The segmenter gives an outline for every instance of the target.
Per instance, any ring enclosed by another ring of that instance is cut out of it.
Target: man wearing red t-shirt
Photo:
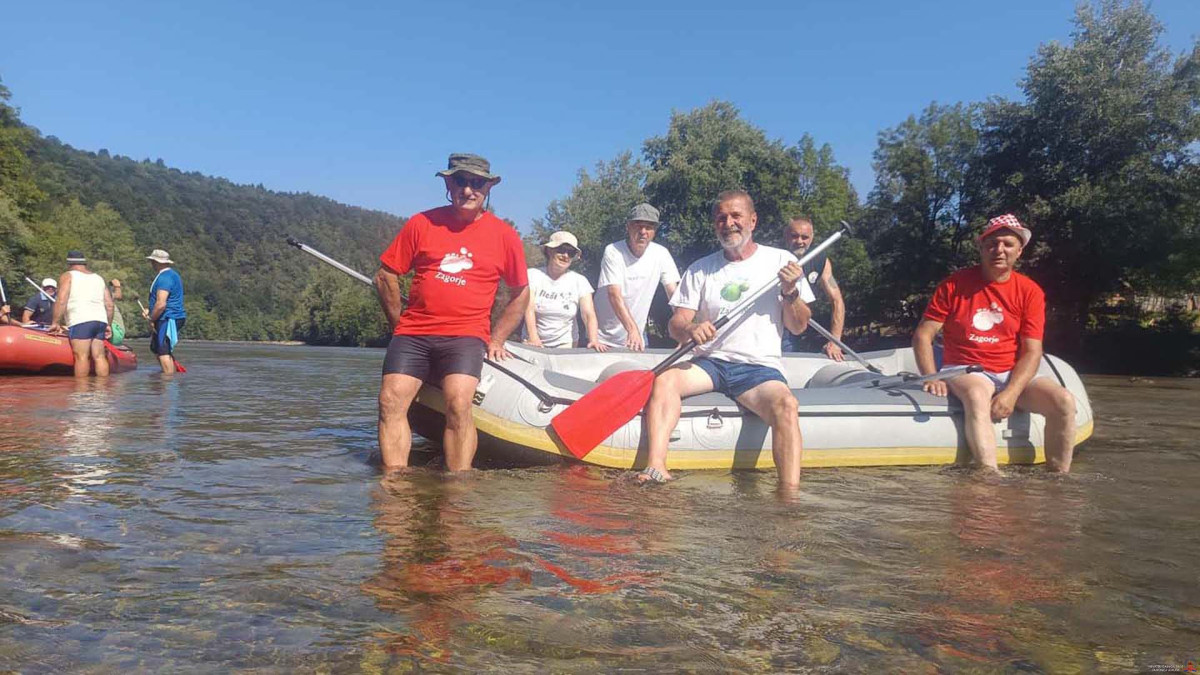
[[[489,161],[473,154],[452,154],[446,170],[437,173],[444,179],[450,204],[420,213],[409,219],[381,257],[382,266],[374,277],[377,294],[394,332],[385,357],[379,403],[378,439],[385,468],[407,466],[412,434],[406,413],[424,381],[439,385],[446,405],[443,445],[448,470],[470,470],[478,439],[470,409],[485,355],[495,361],[509,357],[503,343],[523,318],[529,295],[523,245],[516,230],[485,209],[488,194],[501,177],[491,174]],[[510,289],[510,299],[494,327],[490,327],[490,311],[501,278]],[[413,274],[407,306],[403,305],[398,278],[412,270]]]
[[[993,218],[977,240],[981,265],[958,271],[939,284],[911,341],[919,369],[923,376],[937,372],[932,343],[938,331],[944,329],[943,369],[951,366],[982,365],[984,372],[925,382],[925,390],[942,397],[951,391],[964,405],[966,439],[977,464],[998,471],[994,423],[1010,417],[1015,407],[1045,416],[1045,451],[1048,470],[1066,473],[1071,468],[1074,440],[1075,399],[1068,390],[1050,378],[1036,376],[1043,351],[1045,302],[1043,290],[1031,279],[1013,270],[1032,234],[1012,214]]]

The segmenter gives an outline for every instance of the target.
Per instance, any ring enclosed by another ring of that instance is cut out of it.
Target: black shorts
[[[394,335],[389,343],[383,366],[383,374],[405,374],[419,379],[425,382],[440,383],[445,376],[451,374],[464,374],[480,378],[486,349],[484,341],[477,337],[461,336]]]

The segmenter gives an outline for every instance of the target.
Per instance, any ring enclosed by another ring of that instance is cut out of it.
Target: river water
[[[186,375],[164,380],[141,343],[142,370],[104,380],[0,377],[0,672],[253,669],[272,671],[502,670],[513,672],[620,670],[885,672],[992,671],[1142,671],[1200,663],[1200,447],[1200,381],[1086,377],[1096,411],[1096,431],[1065,480],[1022,468],[997,481],[946,468],[811,470],[797,495],[780,497],[773,473],[686,472],[672,485],[638,488],[617,472],[580,466],[483,470],[455,479],[429,469],[383,479],[373,462],[375,401],[381,350],[184,343]]]

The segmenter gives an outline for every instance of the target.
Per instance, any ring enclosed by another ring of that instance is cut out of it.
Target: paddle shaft
[[[777,276],[770,282],[764,285],[735,305],[723,316],[713,322],[713,327],[718,332],[733,319],[749,308],[762,296],[776,289],[780,282]],[[659,375],[664,372],[698,345],[694,340],[688,339],[666,358],[652,369],[655,376]],[[798,264],[802,266],[839,240],[846,233],[851,231],[850,226],[843,221],[843,228],[831,235],[817,246],[809,250],[804,256],[799,259]]]
[[[287,239],[287,243],[313,256],[355,278],[369,285],[374,285],[374,282],[369,278],[355,270],[320,252],[304,244],[289,236]]]
[[[870,371],[878,374],[882,374],[881,370],[869,362],[864,358],[838,339],[830,332],[814,320],[810,319],[807,324],[828,340],[832,342]]]
[[[884,385],[881,380],[874,380],[867,388],[889,389],[901,386],[924,383],[925,382],[952,378],[960,375],[984,371],[980,365],[964,365],[962,366],[953,366],[934,373],[922,376],[908,375],[898,375],[900,381]]]
[[[8,304],[8,302],[3,283],[2,279],[0,279],[0,304]]]
[[[54,304],[55,299],[50,296],[35,282],[27,276],[25,276],[24,279],[41,293],[41,295]]]

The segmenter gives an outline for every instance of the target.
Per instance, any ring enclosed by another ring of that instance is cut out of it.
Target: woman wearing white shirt
[[[559,231],[552,234],[542,247],[546,261],[544,269],[530,268],[528,274],[531,298],[525,313],[525,343],[534,346],[557,348],[572,348],[577,344],[576,314],[582,315],[587,337],[587,347],[599,351],[608,350],[597,338],[597,321],[593,301],[593,287],[581,274],[568,270],[580,254],[577,238],[568,232]]]

